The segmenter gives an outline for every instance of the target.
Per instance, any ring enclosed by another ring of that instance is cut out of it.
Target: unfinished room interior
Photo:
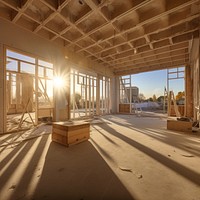
[[[51,200],[59,199],[80,200],[105,200],[109,199],[126,200],[200,200],[200,34],[200,0],[0,0],[0,200],[38,200],[42,199]],[[155,76],[146,83],[144,77],[141,81],[146,89],[156,80],[161,79],[163,82],[161,94],[157,99],[152,89],[152,99],[142,94],[141,86],[134,84],[135,76],[151,72]],[[176,89],[181,80],[183,90],[177,94]],[[160,70],[165,75],[155,75]]]

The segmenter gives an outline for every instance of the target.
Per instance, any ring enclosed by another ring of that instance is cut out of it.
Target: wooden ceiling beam
[[[179,22],[177,22],[177,23],[170,26],[166,26],[168,27],[165,29],[162,30],[164,31],[168,31],[172,32],[170,30],[174,27],[181,25],[179,24],[187,23],[188,20],[197,19],[200,17],[200,14],[197,14],[197,15],[189,17],[188,19],[182,20]],[[144,31],[143,34],[138,37],[134,38],[135,39],[130,40],[130,42],[133,42],[139,39],[142,39],[145,34],[149,37],[151,37],[151,35],[159,33],[156,31],[153,32],[148,34],[147,35]],[[119,46],[126,44],[128,42],[124,42],[122,43],[117,45],[113,45],[112,47],[107,48],[100,52],[101,53],[107,50],[112,49]],[[177,36],[179,34],[174,31],[174,35],[171,35],[171,37],[170,35],[171,41],[173,36]],[[168,36],[165,37],[161,39],[164,39],[170,37]],[[169,42],[172,44],[173,44],[173,41]],[[153,42],[158,42],[159,40],[155,41]],[[85,49],[84,47],[84,50],[88,48],[87,46]],[[82,48],[80,51],[77,52],[79,52],[83,50]],[[92,46],[96,45],[94,44],[92,45],[90,46]],[[125,52],[128,50],[123,51]],[[182,32],[178,33],[181,34],[181,33]],[[99,53],[98,51],[97,55]],[[153,49],[152,47],[151,49]],[[151,44],[152,46],[152,43]]]
[[[120,33],[116,33],[116,35],[115,36],[111,36],[101,41],[103,42],[107,40],[114,38],[112,37],[121,36],[119,35],[124,34],[130,32],[143,26],[149,23],[153,23],[151,22],[154,21],[170,14],[177,11],[177,10],[182,9],[187,6],[191,5],[191,4],[196,2],[199,0],[191,0],[193,1],[189,1],[178,6],[162,13],[157,15],[154,17],[148,19],[142,22],[140,22],[135,26],[126,30],[123,31],[123,29]],[[89,45],[87,48],[89,48],[93,45]],[[100,28],[104,27],[102,26],[103,27],[98,27]],[[86,48],[83,49],[84,51]],[[76,41],[77,42],[79,39]],[[107,23],[106,25],[108,25]],[[94,45],[96,44],[92,44]],[[198,15],[199,17],[199,14]],[[168,29],[168,26],[167,27]]]
[[[163,53],[163,57],[158,57],[158,55],[156,54],[153,56],[146,58],[148,57],[145,57],[146,63],[152,62],[156,62],[154,63],[161,61],[163,59],[170,59],[174,57],[175,58],[177,56],[182,56],[183,58],[187,56],[185,55],[189,55],[189,52],[184,50],[183,48],[183,52],[177,51],[173,51],[173,55],[167,55],[167,53]],[[129,66],[140,64],[145,63],[143,58],[140,59],[129,61],[122,63],[116,65],[111,68],[115,70],[121,69],[120,70],[125,69],[125,67],[131,67]]]
[[[133,66],[138,66],[142,67],[146,66],[150,66],[154,64],[159,64],[170,60],[173,61],[180,60],[189,59],[189,54],[187,53],[183,53],[179,54],[171,56],[167,56],[163,58],[153,60],[149,61],[146,61],[148,60],[142,62],[140,61],[134,63],[134,62],[127,63],[127,64],[123,66],[123,65],[116,67],[113,68],[115,72],[116,71],[120,71],[127,70],[127,68],[129,68]]]
[[[119,71],[114,72],[115,75],[118,76],[123,76],[133,74],[137,74],[139,73],[152,71],[159,70],[167,69],[171,68],[175,68],[183,66],[186,66],[187,64],[188,63],[181,61],[183,62],[181,62],[178,64],[173,64],[173,63],[169,65],[170,64],[166,65],[164,65],[160,66],[162,65],[149,66],[141,68],[131,68],[127,70]]]

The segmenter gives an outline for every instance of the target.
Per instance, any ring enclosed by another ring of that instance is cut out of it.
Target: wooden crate
[[[119,113],[130,113],[130,104],[119,104]]]
[[[64,145],[68,146],[79,143],[85,141],[89,139],[90,128],[90,124],[86,122],[82,122],[78,121],[76,122],[57,122],[53,123],[52,137],[52,141],[54,141]]]
[[[185,121],[171,120],[167,120],[167,129],[171,130],[180,131],[192,131],[192,122]]]

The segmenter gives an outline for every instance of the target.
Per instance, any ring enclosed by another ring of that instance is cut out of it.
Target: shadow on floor
[[[130,145],[135,148],[144,153],[163,165],[169,168],[175,172],[186,178],[192,182],[198,185],[200,185],[200,174],[180,164],[174,160],[170,159],[150,148],[140,143],[133,139],[128,137],[123,133],[121,133],[117,131],[107,124],[106,123],[98,125],[101,129],[103,129],[108,133],[122,140]]]
[[[67,148],[58,144],[51,142],[46,156],[43,170],[41,176],[34,195],[31,199],[46,199],[51,200],[58,199],[60,200],[65,199],[69,199],[71,200],[76,199],[80,200],[89,199],[130,199],[134,199],[113,172],[90,142],[86,142]]]
[[[164,128],[163,126],[163,122],[159,120],[158,124],[160,124],[160,122],[162,122],[160,127],[154,128],[155,121],[154,123],[150,123],[152,119],[150,118],[149,120],[145,120],[142,128],[141,125],[141,121],[139,127],[137,123],[138,118],[132,119],[134,118],[127,118],[125,122],[126,122],[126,127],[137,132],[148,136],[159,141],[172,146],[174,148],[178,148],[200,157],[200,137],[196,133],[188,132],[182,132],[167,130],[166,128],[166,123]],[[108,121],[123,127],[123,123],[121,123],[112,119],[107,119]],[[148,122],[147,124],[144,123]]]
[[[1,160],[0,166],[2,170],[0,178],[0,192],[3,198],[7,200],[37,200],[44,199],[53,200],[57,199],[61,200],[66,199],[75,200],[93,199],[98,200],[117,199],[121,200],[126,199],[134,200],[134,198],[124,186],[104,160],[92,144],[88,141],[72,146],[68,148],[57,143],[51,142],[50,135],[46,135],[28,142],[23,142],[15,148]]]

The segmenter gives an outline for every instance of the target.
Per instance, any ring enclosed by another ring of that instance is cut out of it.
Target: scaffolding
[[[184,106],[184,112],[182,113],[180,113],[180,107],[177,105],[175,96],[173,90],[170,90],[170,81],[173,80],[184,79],[185,77],[185,67],[176,67],[178,68],[168,69],[167,70],[167,90],[165,87],[164,94],[164,105],[163,109],[165,112],[166,101],[167,103],[167,112],[168,116],[171,116],[172,114],[172,107],[174,111],[176,116],[179,117],[182,115],[185,116],[185,103]],[[173,103],[173,107],[172,105]]]

